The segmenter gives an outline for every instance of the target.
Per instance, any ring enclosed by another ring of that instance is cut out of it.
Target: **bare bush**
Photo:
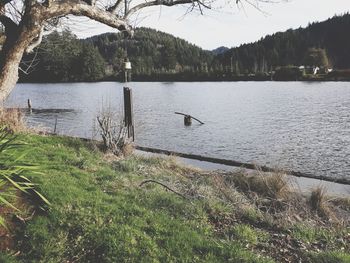
[[[132,148],[131,144],[128,139],[127,134],[127,129],[124,125],[123,119],[117,117],[120,116],[113,112],[110,107],[106,108],[104,107],[97,118],[98,123],[101,137],[102,137],[104,149],[113,153],[113,154],[118,156],[123,155],[128,155],[132,152]]]

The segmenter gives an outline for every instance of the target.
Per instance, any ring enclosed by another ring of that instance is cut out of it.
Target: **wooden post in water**
[[[132,92],[131,88],[125,87],[124,87],[123,91],[124,97],[124,126],[125,126],[127,130],[127,134],[128,138],[132,138],[133,142],[134,140],[134,135],[133,114]],[[131,63],[128,58],[127,55],[126,42],[126,38],[125,40],[125,58],[124,63],[125,83],[126,86],[129,80],[129,73],[131,70]],[[127,0],[125,0],[125,11],[127,14],[127,9],[128,5],[127,4]]]
[[[176,114],[185,116],[184,117],[184,125],[186,126],[190,126],[192,123],[192,119],[196,120],[197,121],[201,124],[205,124],[203,122],[196,118],[188,114],[177,112],[174,113]]]
[[[124,124],[127,129],[128,137],[129,138],[130,138],[132,137],[134,142],[134,134],[133,115],[133,110],[132,95],[132,91],[130,88],[126,87],[124,87]]]
[[[54,129],[54,134],[56,134],[57,126],[58,116],[56,115]]]
[[[28,110],[31,114],[32,112],[32,104],[30,99],[27,100],[28,108]]]
[[[192,124],[192,120],[190,115],[185,115],[184,118],[184,125],[186,126],[190,126]]]

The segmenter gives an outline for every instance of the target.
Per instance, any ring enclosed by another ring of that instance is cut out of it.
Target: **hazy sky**
[[[181,7],[157,7],[146,9],[137,16],[137,25],[151,27],[174,35],[185,39],[205,49],[213,49],[220,46],[234,47],[244,43],[255,41],[268,34],[286,30],[290,28],[295,28],[307,26],[309,22],[322,21],[337,14],[342,14],[350,11],[350,0],[293,0],[276,4],[264,4],[259,7],[266,13],[260,12],[246,4],[243,9],[237,7],[233,4],[233,0],[225,0],[219,3],[224,7],[213,10],[205,10],[205,14],[201,15],[197,13],[190,13],[184,16],[187,8]],[[104,32],[117,32],[113,29],[100,25],[92,26],[87,30],[75,32],[79,37],[83,37]]]

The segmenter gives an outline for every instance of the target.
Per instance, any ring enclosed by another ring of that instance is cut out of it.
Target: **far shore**
[[[200,74],[193,75],[187,74],[164,74],[142,75],[132,75],[131,80],[133,82],[227,82],[250,81],[271,81],[294,82],[298,81],[305,82],[350,82],[350,76],[346,76],[312,75],[301,76],[297,77],[293,76],[289,77],[278,78],[270,77],[272,76],[267,74],[251,75],[235,75],[220,73],[212,75]],[[46,79],[38,80],[34,80],[29,78],[23,79],[22,77],[18,83],[56,83],[91,82],[124,82],[123,76],[110,76],[112,77],[107,77],[97,80],[92,81],[82,80],[69,80],[65,81],[57,80],[44,80]]]
[[[271,80],[267,79],[263,80],[259,79],[239,79],[233,80],[225,79],[207,80],[195,79],[191,80],[167,79],[152,79],[142,80],[134,79],[130,82],[350,82],[350,79],[344,80],[330,80],[332,79],[326,80],[275,80]],[[126,83],[124,82],[119,80],[103,79],[105,80],[91,81],[77,81],[55,82],[26,82],[20,81],[17,83],[22,84],[55,84],[76,83],[87,83],[108,82],[115,82]]]

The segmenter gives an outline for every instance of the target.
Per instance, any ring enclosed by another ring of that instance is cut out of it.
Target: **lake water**
[[[350,177],[350,83],[342,82],[307,83],[303,82],[194,82],[189,83],[128,83],[133,90],[136,137],[136,143],[139,145],[240,161],[310,173],[322,176]],[[18,84],[6,102],[9,107],[26,107],[27,99],[30,98],[35,109],[39,109],[27,117],[28,124],[45,126],[52,131],[57,117],[57,129],[58,133],[91,138],[96,132],[96,117],[103,108],[110,107],[116,113],[122,112],[122,83],[101,82],[95,83],[44,84]],[[173,114],[177,111],[187,113],[205,122],[203,126],[195,122],[189,127],[183,126],[183,116]]]

